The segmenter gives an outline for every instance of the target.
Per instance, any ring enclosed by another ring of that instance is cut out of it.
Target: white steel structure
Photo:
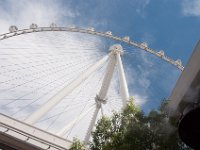
[[[115,70],[117,70],[119,79],[120,90],[120,94],[122,101],[122,108],[126,106],[126,104],[129,99],[129,92],[123,65],[121,58],[124,52],[123,47],[119,44],[113,44],[109,49],[109,53],[99,58],[97,62],[92,62],[93,64],[85,68],[82,67],[80,73],[70,81],[66,83],[62,84],[63,86],[49,97],[47,101],[46,101],[41,105],[31,114],[26,118],[22,122],[11,118],[1,114],[0,119],[0,124],[3,129],[0,131],[4,134],[8,133],[10,135],[23,141],[29,142],[30,141],[39,139],[39,142],[32,142],[35,146],[44,148],[43,147],[47,146],[46,150],[47,149],[62,149],[69,148],[70,141],[65,140],[59,136],[63,137],[72,127],[90,112],[93,111],[89,125],[84,140],[86,145],[89,141],[91,132],[94,128],[100,109],[103,115],[104,111],[102,105],[109,103],[108,92],[111,86],[111,81],[113,77]],[[93,91],[97,93],[93,100],[96,104],[91,106],[85,111],[81,112],[78,117],[74,118],[58,131],[54,135],[34,127],[32,125],[36,124],[43,119],[43,117],[60,103],[65,98],[75,91],[86,81],[90,79],[94,72],[104,67],[106,62],[108,62],[103,78],[102,83],[98,91]],[[0,42],[11,37],[15,37],[20,35],[33,33],[37,32],[53,32],[57,31],[68,32],[75,32],[95,35],[100,36],[111,39],[116,41],[125,43],[131,46],[137,47],[154,55],[173,65],[182,71],[184,69],[182,65],[180,59],[175,61],[168,57],[164,55],[163,51],[158,52],[154,50],[149,48],[145,42],[140,44],[130,40],[128,36],[122,38],[112,35],[112,32],[109,31],[105,32],[98,32],[91,28],[84,29],[73,27],[57,27],[56,24],[53,24],[49,27],[39,27],[35,24],[32,24],[29,29],[18,30],[17,26],[11,26],[9,29],[10,32],[5,34],[0,35]],[[17,136],[16,137],[16,133],[23,134],[23,137]],[[6,104],[7,107],[12,102]],[[21,79],[20,77],[16,77],[17,79]],[[56,74],[59,71],[55,71]],[[84,58],[82,61],[85,62]],[[58,46],[54,48],[59,48]],[[6,81],[1,83],[6,83]],[[16,87],[21,86],[17,85]],[[9,71],[12,72],[13,70]]]

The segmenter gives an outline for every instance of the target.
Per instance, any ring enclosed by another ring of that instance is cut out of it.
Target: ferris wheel
[[[132,41],[129,36],[121,37],[113,35],[111,31],[101,32],[95,31],[94,28],[78,28],[74,26],[66,27],[58,27],[54,22],[48,27],[40,27],[35,24],[31,24],[30,28],[20,30],[15,26],[11,26],[8,33],[0,34],[0,112],[9,116],[20,120],[28,124],[33,125],[47,131],[70,140],[74,137],[80,138],[87,144],[90,139],[90,135],[99,117],[103,115],[111,115],[113,111],[119,111],[126,105],[130,98],[129,79],[134,77],[127,74],[131,71],[126,69],[126,65],[132,66],[143,56],[147,54],[157,61],[164,61],[181,71],[184,69],[180,60],[174,60],[166,56],[163,50],[157,51],[148,47],[146,42],[139,43]],[[137,65],[141,72],[144,71],[141,65]],[[138,83],[144,84],[141,80]],[[156,93],[160,90],[156,88]],[[128,60],[124,59],[129,56]],[[153,66],[147,62],[151,67]],[[139,74],[138,76],[144,77]]]

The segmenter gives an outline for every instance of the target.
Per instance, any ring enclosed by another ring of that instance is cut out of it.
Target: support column
[[[121,58],[120,53],[118,53],[116,54],[117,60],[118,71],[120,83],[120,89],[121,95],[123,102],[123,108],[126,106],[127,102],[129,99],[129,95],[128,88],[126,80],[123,66]]]
[[[89,68],[76,79],[70,83],[70,84],[66,86],[60,91],[49,100],[42,106],[36,111],[25,120],[26,123],[33,124],[38,120],[50,110],[54,107],[65,97],[69,94],[78,86],[84,81],[94,72],[100,68],[107,60],[109,58],[110,54],[104,57],[95,64]]]
[[[98,114],[101,107],[101,103],[100,103],[96,105],[96,108],[91,121],[88,129],[84,140],[84,144],[87,145],[89,141],[93,127],[94,127]]]
[[[116,58],[114,54],[112,54],[109,61],[108,65],[106,69],[106,73],[105,73],[101,88],[98,95],[97,96],[99,99],[100,100],[106,101],[107,92],[108,92],[112,77],[113,77],[113,73],[116,65]]]
[[[85,144],[88,144],[92,130],[95,124],[99,110],[102,109],[102,104],[105,104],[107,100],[107,98],[106,98],[110,85],[113,74],[116,64],[117,61],[116,56],[116,51],[120,48],[122,48],[118,46],[120,45],[114,45],[109,48],[109,52],[110,50],[112,54],[111,55],[110,60],[106,69],[106,73],[105,73],[102,85],[98,95],[97,95],[95,99],[96,103],[97,106],[90,124],[84,141]]]

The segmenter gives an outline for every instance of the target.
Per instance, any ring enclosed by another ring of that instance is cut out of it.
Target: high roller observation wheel
[[[51,27],[39,27],[35,24],[32,24],[29,29],[27,29],[17,30],[19,29],[15,26],[11,26],[9,29],[10,32],[9,33],[1,34],[0,36],[0,40],[3,40],[20,35],[31,33],[42,32],[46,32],[48,31],[53,32],[57,31],[74,32],[88,34],[95,35],[103,37],[117,41],[122,42],[131,46],[136,47],[140,49],[150,53],[160,58],[170,64],[171,64],[177,68],[182,71],[184,68],[182,65],[180,60],[178,60],[174,61],[174,60],[166,56],[165,56],[163,51],[160,51],[158,52],[154,50],[149,48],[146,43],[142,43],[140,44],[130,40],[130,39],[128,36],[124,37],[113,36],[111,31],[103,32],[98,32],[96,31],[92,28],[83,29],[81,28],[77,28],[73,26],[69,27],[57,27],[57,25],[53,23],[49,26]]]
[[[74,26],[68,27],[56,27],[58,26],[54,23],[53,23],[49,26],[51,27],[39,27],[35,24],[31,24],[30,28],[29,29],[25,29],[17,30],[19,29],[15,26],[11,26],[9,29],[10,32],[3,34],[0,35],[0,40],[5,40],[5,39],[20,35],[25,34],[37,32],[54,31],[59,31],[74,32],[90,34],[104,37],[109,38],[113,40],[122,42],[127,44],[131,46],[133,46],[145,51],[158,57],[170,64],[174,66],[180,70],[183,71],[184,68],[180,59],[174,60],[167,56],[165,56],[165,54],[163,50],[157,51],[153,49],[148,47],[147,43],[143,42],[144,43],[139,43],[130,40],[129,36],[122,37],[114,36],[111,31],[103,32],[99,32],[94,30],[94,28],[89,28],[85,29],[81,28],[78,28]]]

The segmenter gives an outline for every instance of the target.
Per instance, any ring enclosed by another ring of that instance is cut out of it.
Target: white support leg
[[[72,122],[60,130],[57,134],[58,136],[62,137],[66,134],[68,130],[72,128],[72,125],[73,127],[75,123],[76,123],[89,113],[94,107],[94,104],[93,107],[90,108],[86,111],[73,120]]]
[[[96,108],[91,121],[88,129],[84,140],[84,144],[87,145],[89,141],[93,127],[94,127],[98,114],[101,107],[101,103],[100,105],[98,104],[97,103]]]
[[[100,68],[107,60],[109,58],[110,54],[104,57],[95,64],[86,70],[86,72],[82,73],[78,78],[73,81],[68,85],[65,87],[55,95],[42,106],[35,112],[31,115],[25,120],[26,123],[33,124],[38,120],[50,110],[55,106],[65,97],[69,94],[78,86],[85,80],[94,72]]]
[[[86,145],[88,143],[91,135],[91,133],[95,124],[99,110],[101,109],[99,108],[102,108],[102,104],[100,103],[104,102],[102,103],[106,102],[106,98],[107,94],[111,81],[113,74],[116,64],[116,57],[113,52],[110,58],[110,60],[107,67],[106,72],[104,76],[103,82],[99,93],[95,99],[96,101],[97,106],[93,117],[92,119],[89,127],[84,141]],[[103,114],[103,110],[102,109],[102,114]]]
[[[121,95],[123,102],[123,109],[127,104],[128,99],[129,101],[129,95],[128,88],[126,80],[123,66],[121,58],[120,53],[117,53],[116,55],[117,59],[118,71],[120,83],[120,89]]]
[[[113,53],[110,58],[110,60],[107,67],[106,72],[104,76],[103,82],[99,93],[98,96],[99,99],[102,100],[106,100],[107,93],[110,85],[113,74],[116,64],[116,57]]]

